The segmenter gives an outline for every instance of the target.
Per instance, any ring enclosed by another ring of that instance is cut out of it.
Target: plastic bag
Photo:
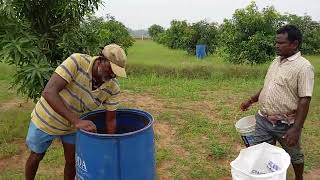
[[[231,167],[231,171],[233,180],[286,180],[286,176],[287,170],[290,164],[290,157],[288,153],[287,153],[281,148],[271,145],[267,143],[260,143],[262,144],[255,145],[242,150],[239,155],[235,160],[230,163]]]

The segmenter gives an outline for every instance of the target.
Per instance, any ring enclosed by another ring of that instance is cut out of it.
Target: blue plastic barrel
[[[82,130],[78,130],[77,134],[76,151],[76,175],[78,180],[155,180],[155,153],[154,146],[153,117],[148,113],[141,110],[133,109],[120,109],[116,111],[117,123],[117,132],[114,134],[102,134],[105,128],[104,120],[105,114],[105,110],[94,111],[83,115],[80,119],[92,120],[97,127],[99,133],[92,133]]]
[[[206,45],[196,45],[196,57],[200,59],[203,59],[206,55]]]

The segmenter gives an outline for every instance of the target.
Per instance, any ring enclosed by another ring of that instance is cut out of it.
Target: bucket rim
[[[100,134],[86,131],[82,129],[79,129],[76,131],[84,134],[93,136],[98,137],[108,138],[109,136],[110,138],[119,137],[130,136],[135,135],[147,130],[147,129],[151,128],[154,122],[154,120],[153,116],[149,113],[140,109],[130,108],[119,108],[121,109],[117,109],[116,112],[127,112],[136,113],[145,117],[149,120],[148,124],[144,127],[138,130],[126,133],[118,134]],[[96,110],[84,114],[80,116],[81,119],[93,114],[104,112],[106,111],[104,110]]]
[[[255,120],[255,115],[248,115],[250,116],[246,116],[241,118],[236,122],[234,126],[235,126],[237,130],[240,129],[238,130],[243,129],[250,129],[256,126],[256,120],[254,124],[250,124],[249,126],[242,128],[239,127],[239,122],[243,121],[245,118],[254,118]]]

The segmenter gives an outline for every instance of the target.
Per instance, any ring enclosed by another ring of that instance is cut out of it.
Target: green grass
[[[151,41],[136,41],[134,46],[129,49],[128,78],[120,80],[122,90],[131,95],[150,96],[163,106],[145,107],[146,111],[152,112],[157,123],[167,125],[166,132],[155,133],[156,148],[157,174],[158,179],[165,177],[172,179],[218,179],[225,176],[230,176],[230,161],[236,158],[239,152],[239,146],[244,147],[241,139],[234,126],[235,122],[242,117],[254,114],[257,110],[257,106],[253,106],[249,111],[242,113],[239,109],[240,103],[251,96],[262,87],[265,73],[269,64],[253,66],[247,65],[231,65],[214,55],[208,57],[203,60],[198,60],[182,51],[168,49]],[[14,107],[1,112],[0,121],[0,158],[20,153],[14,142],[25,138],[32,108],[20,108]],[[320,78],[317,76],[309,114],[303,133],[303,145],[305,153],[307,171],[320,167],[320,132],[318,128],[320,124],[320,87],[316,84],[320,84]],[[50,148],[40,166],[38,179],[54,179],[55,174],[61,177],[64,162],[62,145],[58,142]],[[12,77],[12,67],[0,64],[0,82],[4,82],[0,86],[0,104],[15,99],[14,91],[10,92],[6,90]],[[23,169],[0,171],[0,179],[22,179]],[[307,56],[314,66],[316,70],[320,68],[319,56]],[[135,107],[135,104],[128,104],[129,107]]]
[[[3,81],[10,82],[12,79],[12,77],[14,73],[13,69],[14,71],[14,68],[13,67],[3,63],[0,63],[0,67],[1,71],[0,76],[0,80],[5,80]]]
[[[26,109],[20,108],[22,109],[10,109],[6,111],[0,112],[1,113],[0,120],[0,131],[1,129],[0,138],[0,159],[13,155],[17,154],[19,153],[19,149],[17,145],[12,143],[13,141],[18,140],[24,139],[26,134],[28,125],[30,120],[30,109]]]
[[[10,90],[10,86],[8,86],[8,82],[5,80],[0,80],[0,102],[4,102],[7,101],[15,96],[16,96],[16,94],[15,90],[11,89]]]
[[[173,67],[180,67],[184,65],[193,65],[206,64],[204,65],[212,64],[216,64],[223,65],[222,59],[215,56],[210,56],[202,60],[197,60],[196,57],[188,55],[187,53],[181,50],[172,50],[165,47],[152,41],[145,41],[137,40],[134,45],[134,47],[129,49],[128,54],[129,64],[148,65],[157,65]]]
[[[1,143],[0,148],[0,159],[6,158],[17,154],[19,153],[19,146],[15,144],[4,142],[5,143]]]
[[[13,72],[14,68],[11,66],[5,65],[7,64],[0,63],[0,67],[1,71],[0,76],[0,102],[6,101],[10,99],[16,95],[16,94],[15,90],[11,89],[9,83],[12,81],[13,77]]]
[[[12,141],[23,138],[25,137],[30,120],[30,109],[24,109],[20,108],[22,109],[11,109],[7,111],[1,112],[0,121],[0,127],[1,131],[0,136],[0,144]]]
[[[319,70],[320,68],[320,56],[316,56],[312,55],[314,56],[305,56],[306,58],[307,59],[311,62],[314,67],[317,74],[320,74],[320,72],[316,70]]]
[[[184,65],[194,65],[192,66],[201,65],[229,66],[231,64],[224,62],[222,58],[221,58],[216,55],[210,55],[201,60],[193,56],[188,55],[185,51],[181,50],[177,50],[169,49],[164,46],[149,40],[136,40],[134,46],[128,50],[128,56],[129,64],[157,65],[162,66],[166,66],[178,68]],[[314,56],[307,55],[306,58],[312,62],[316,69],[318,69],[320,65],[319,59],[320,60],[319,56]],[[268,67],[268,63],[263,65],[258,66]],[[245,67],[248,65],[243,65],[241,66]],[[251,67],[256,68],[256,65]]]
[[[223,61],[223,60],[215,55],[211,55],[201,60],[195,58],[195,56],[191,56],[180,50],[172,50],[164,47],[152,41],[136,41],[134,47],[129,49],[128,62],[128,72],[129,76],[149,75],[152,74],[161,77],[173,77],[194,79],[197,78],[207,79],[214,78],[224,79],[229,78],[248,78],[263,77],[267,68],[267,64],[253,66],[243,65],[232,65]]]
[[[56,168],[61,167],[61,165],[63,165],[65,160],[64,159],[64,155],[63,148],[61,142],[62,141],[54,141],[52,145],[49,148],[46,155],[43,160],[42,163],[51,167]]]

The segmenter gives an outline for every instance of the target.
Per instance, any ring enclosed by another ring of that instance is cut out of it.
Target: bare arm
[[[306,118],[308,113],[310,101],[311,101],[311,97],[303,97],[299,99],[298,106],[297,110],[296,117],[294,125],[295,128],[302,129]]]
[[[116,111],[110,111],[106,110],[105,120],[106,128],[108,134],[114,134],[116,131]]]
[[[301,97],[299,100],[298,105],[295,122],[293,126],[288,130],[284,137],[286,140],[289,146],[293,146],[297,144],[302,131],[303,126],[308,113],[310,101],[311,101],[311,97]]]
[[[251,104],[252,103],[258,102],[259,97],[262,90],[261,88],[255,95],[250,97]]]
[[[52,108],[53,110],[66,119],[76,126],[76,128],[79,128],[84,129],[88,131],[96,131],[96,127],[95,126],[91,121],[87,122],[87,121],[80,120],[78,116],[74,113],[64,104],[62,99],[59,94],[60,91],[65,88],[68,83],[68,82],[58,75],[58,74],[54,73],[51,77],[44,90],[42,94],[44,98]]]
[[[51,77],[44,90],[42,93],[42,95],[44,98],[53,109],[56,112],[63,117],[69,121],[73,124],[79,119],[77,115],[71,111],[69,109],[63,102],[63,101],[59,94],[60,91],[65,88],[65,86],[69,83],[66,81],[61,77],[58,74],[54,73]]]
[[[242,111],[244,111],[248,110],[248,109],[253,103],[258,102],[259,97],[262,90],[261,88],[255,95],[250,97],[250,99],[242,103],[240,107]]]

